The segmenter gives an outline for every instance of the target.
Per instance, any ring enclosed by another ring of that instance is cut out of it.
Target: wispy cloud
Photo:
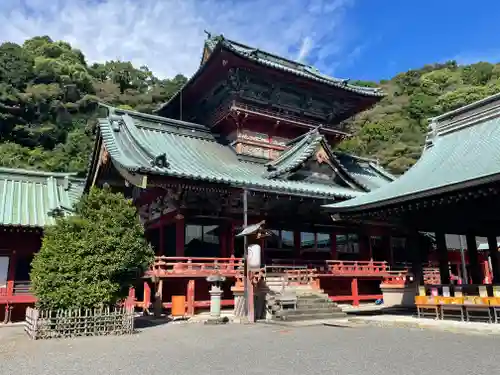
[[[39,35],[48,35],[57,40],[66,40],[83,51],[90,62],[117,59],[129,60],[138,65],[146,65],[159,76],[171,76],[178,73],[190,75],[195,71],[200,61],[202,44],[205,37],[203,30],[208,30],[274,53],[304,60],[330,73],[343,57],[354,51],[349,45],[344,31],[349,23],[347,13],[353,4],[353,0],[283,0],[279,1],[259,0],[66,0],[0,0],[0,41],[12,41],[20,43],[27,38]]]
[[[492,50],[479,52],[475,52],[471,51],[467,52],[463,52],[453,57],[448,59],[444,59],[443,61],[455,60],[458,64],[462,65],[466,65],[473,64],[479,62],[485,62],[496,63],[500,62],[500,50],[496,49],[497,50]]]
[[[305,60],[309,54],[313,46],[313,42],[311,37],[307,36],[302,39],[302,40],[298,54],[297,59],[297,60],[301,62]]]

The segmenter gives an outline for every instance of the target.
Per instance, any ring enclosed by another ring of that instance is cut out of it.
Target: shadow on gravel
[[[135,317],[135,322],[134,322],[136,330],[137,329],[145,329],[158,326],[167,324],[173,321],[173,320],[167,317],[159,317],[145,316]]]
[[[416,308],[394,307],[388,307],[386,308],[369,310],[355,311],[346,311],[346,314],[351,317],[354,316],[364,316],[387,315],[410,316],[416,316]]]

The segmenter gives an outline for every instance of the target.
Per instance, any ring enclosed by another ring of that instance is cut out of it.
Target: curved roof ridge
[[[272,178],[277,177],[283,174],[291,171],[297,167],[312,155],[323,138],[316,129],[315,131],[307,133],[296,143],[279,156],[278,158],[266,164],[267,170],[267,176],[265,177]]]
[[[200,124],[171,118],[157,115],[150,114],[132,110],[124,109],[116,107],[100,102],[98,105],[108,109],[109,112],[119,115],[121,113],[129,115],[133,117],[138,117],[147,120],[151,120],[155,122],[162,123],[166,123],[170,125],[191,130],[195,130],[199,131],[210,132],[210,130],[204,125]]]

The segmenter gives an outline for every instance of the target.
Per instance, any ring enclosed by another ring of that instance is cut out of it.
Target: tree
[[[33,76],[33,66],[34,62],[32,56],[20,46],[16,44],[7,42],[0,45],[0,82],[6,83],[18,89],[22,89]]]
[[[128,290],[150,265],[153,259],[154,253],[151,247],[145,240],[143,226],[140,224],[136,210],[132,203],[120,194],[114,193],[109,189],[92,188],[88,195],[84,195],[77,204],[73,215],[65,217],[57,217],[55,225],[46,229],[41,249],[32,262],[31,278],[33,285],[33,291],[38,300],[38,307],[46,309],[69,308],[90,308],[102,306],[112,306],[127,296]]]

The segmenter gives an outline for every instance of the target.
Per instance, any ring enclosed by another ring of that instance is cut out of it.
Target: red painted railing
[[[225,276],[232,277],[238,275],[243,268],[243,262],[241,258],[178,257],[167,257],[161,256],[155,258],[154,264],[146,274],[147,277],[205,277],[212,273],[217,272]],[[286,273],[292,269],[296,272],[303,272],[296,270],[304,268],[308,272],[315,269],[321,276],[364,277],[387,277],[391,276],[392,272],[387,262],[383,261],[319,261],[315,264],[310,264],[306,261],[302,262],[297,262],[291,259],[288,263],[267,265],[265,269],[267,273]]]
[[[243,267],[242,259],[233,257],[229,258],[177,257],[169,257],[159,256],[161,257],[156,257],[153,265],[150,270],[146,272],[146,276],[167,277],[181,277],[185,276],[202,277],[207,276],[215,272],[217,272],[225,276],[234,276],[240,272]]]
[[[12,281],[8,281],[5,287],[0,288],[0,303],[33,303],[36,299],[33,295],[31,291],[31,283],[28,281],[14,281],[10,280]]]
[[[410,280],[409,281],[410,276],[407,271],[391,271],[388,275],[384,277],[381,284],[386,285],[400,285],[402,286],[407,284]]]
[[[326,261],[328,268],[328,273],[337,276],[357,277],[370,276],[383,276],[389,274],[390,268],[387,262],[383,261],[337,261]]]

